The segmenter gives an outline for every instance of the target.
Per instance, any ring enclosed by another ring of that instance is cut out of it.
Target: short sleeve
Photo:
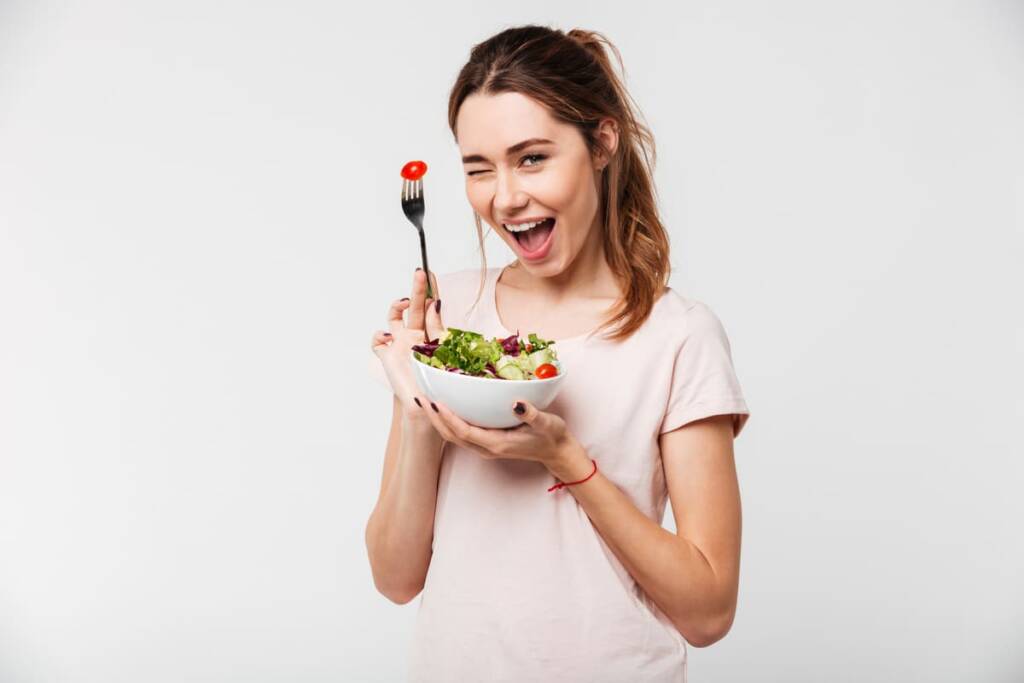
[[[695,420],[717,415],[729,414],[733,416],[733,435],[737,437],[749,418],[749,412],[733,366],[730,343],[722,323],[708,306],[699,302],[686,312],[683,322],[685,330],[682,342],[675,352],[669,396],[659,434],[669,432]]]

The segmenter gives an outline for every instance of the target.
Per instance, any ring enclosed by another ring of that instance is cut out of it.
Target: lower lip
[[[551,249],[557,229],[557,220],[551,230],[546,240],[537,250],[532,252],[526,251],[522,244],[514,237],[517,250],[522,257],[528,261],[537,261],[542,260],[547,257]]]

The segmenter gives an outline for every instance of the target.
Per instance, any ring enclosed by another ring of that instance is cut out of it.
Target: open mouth
[[[555,223],[555,218],[546,218],[534,227],[525,231],[511,232],[524,251],[529,252],[535,252],[544,245],[553,230]]]

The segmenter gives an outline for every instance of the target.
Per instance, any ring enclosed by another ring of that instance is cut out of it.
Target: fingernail
[[[414,397],[414,401],[421,409],[422,407],[422,405],[418,398],[419,397]]]
[[[439,413],[439,411],[435,403],[433,402],[431,402],[431,406],[435,412]]]
[[[409,297],[405,297],[400,300],[402,301],[409,301],[410,299]]]
[[[382,334],[385,336],[391,337],[393,335],[391,334],[392,333],[386,332]]]
[[[525,405],[521,402],[517,402],[514,407],[514,411],[518,414],[521,415],[525,413]]]
[[[441,308],[441,301],[442,300],[438,299],[435,304],[435,310],[439,315]]]
[[[416,271],[422,271],[422,268],[417,266]]]

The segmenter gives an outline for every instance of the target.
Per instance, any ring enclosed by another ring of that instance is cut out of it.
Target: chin
[[[548,277],[552,277],[561,273],[564,269],[560,261],[556,259],[546,259],[544,263],[537,264],[533,264],[521,259],[517,259],[519,263],[519,267],[537,276]]]

